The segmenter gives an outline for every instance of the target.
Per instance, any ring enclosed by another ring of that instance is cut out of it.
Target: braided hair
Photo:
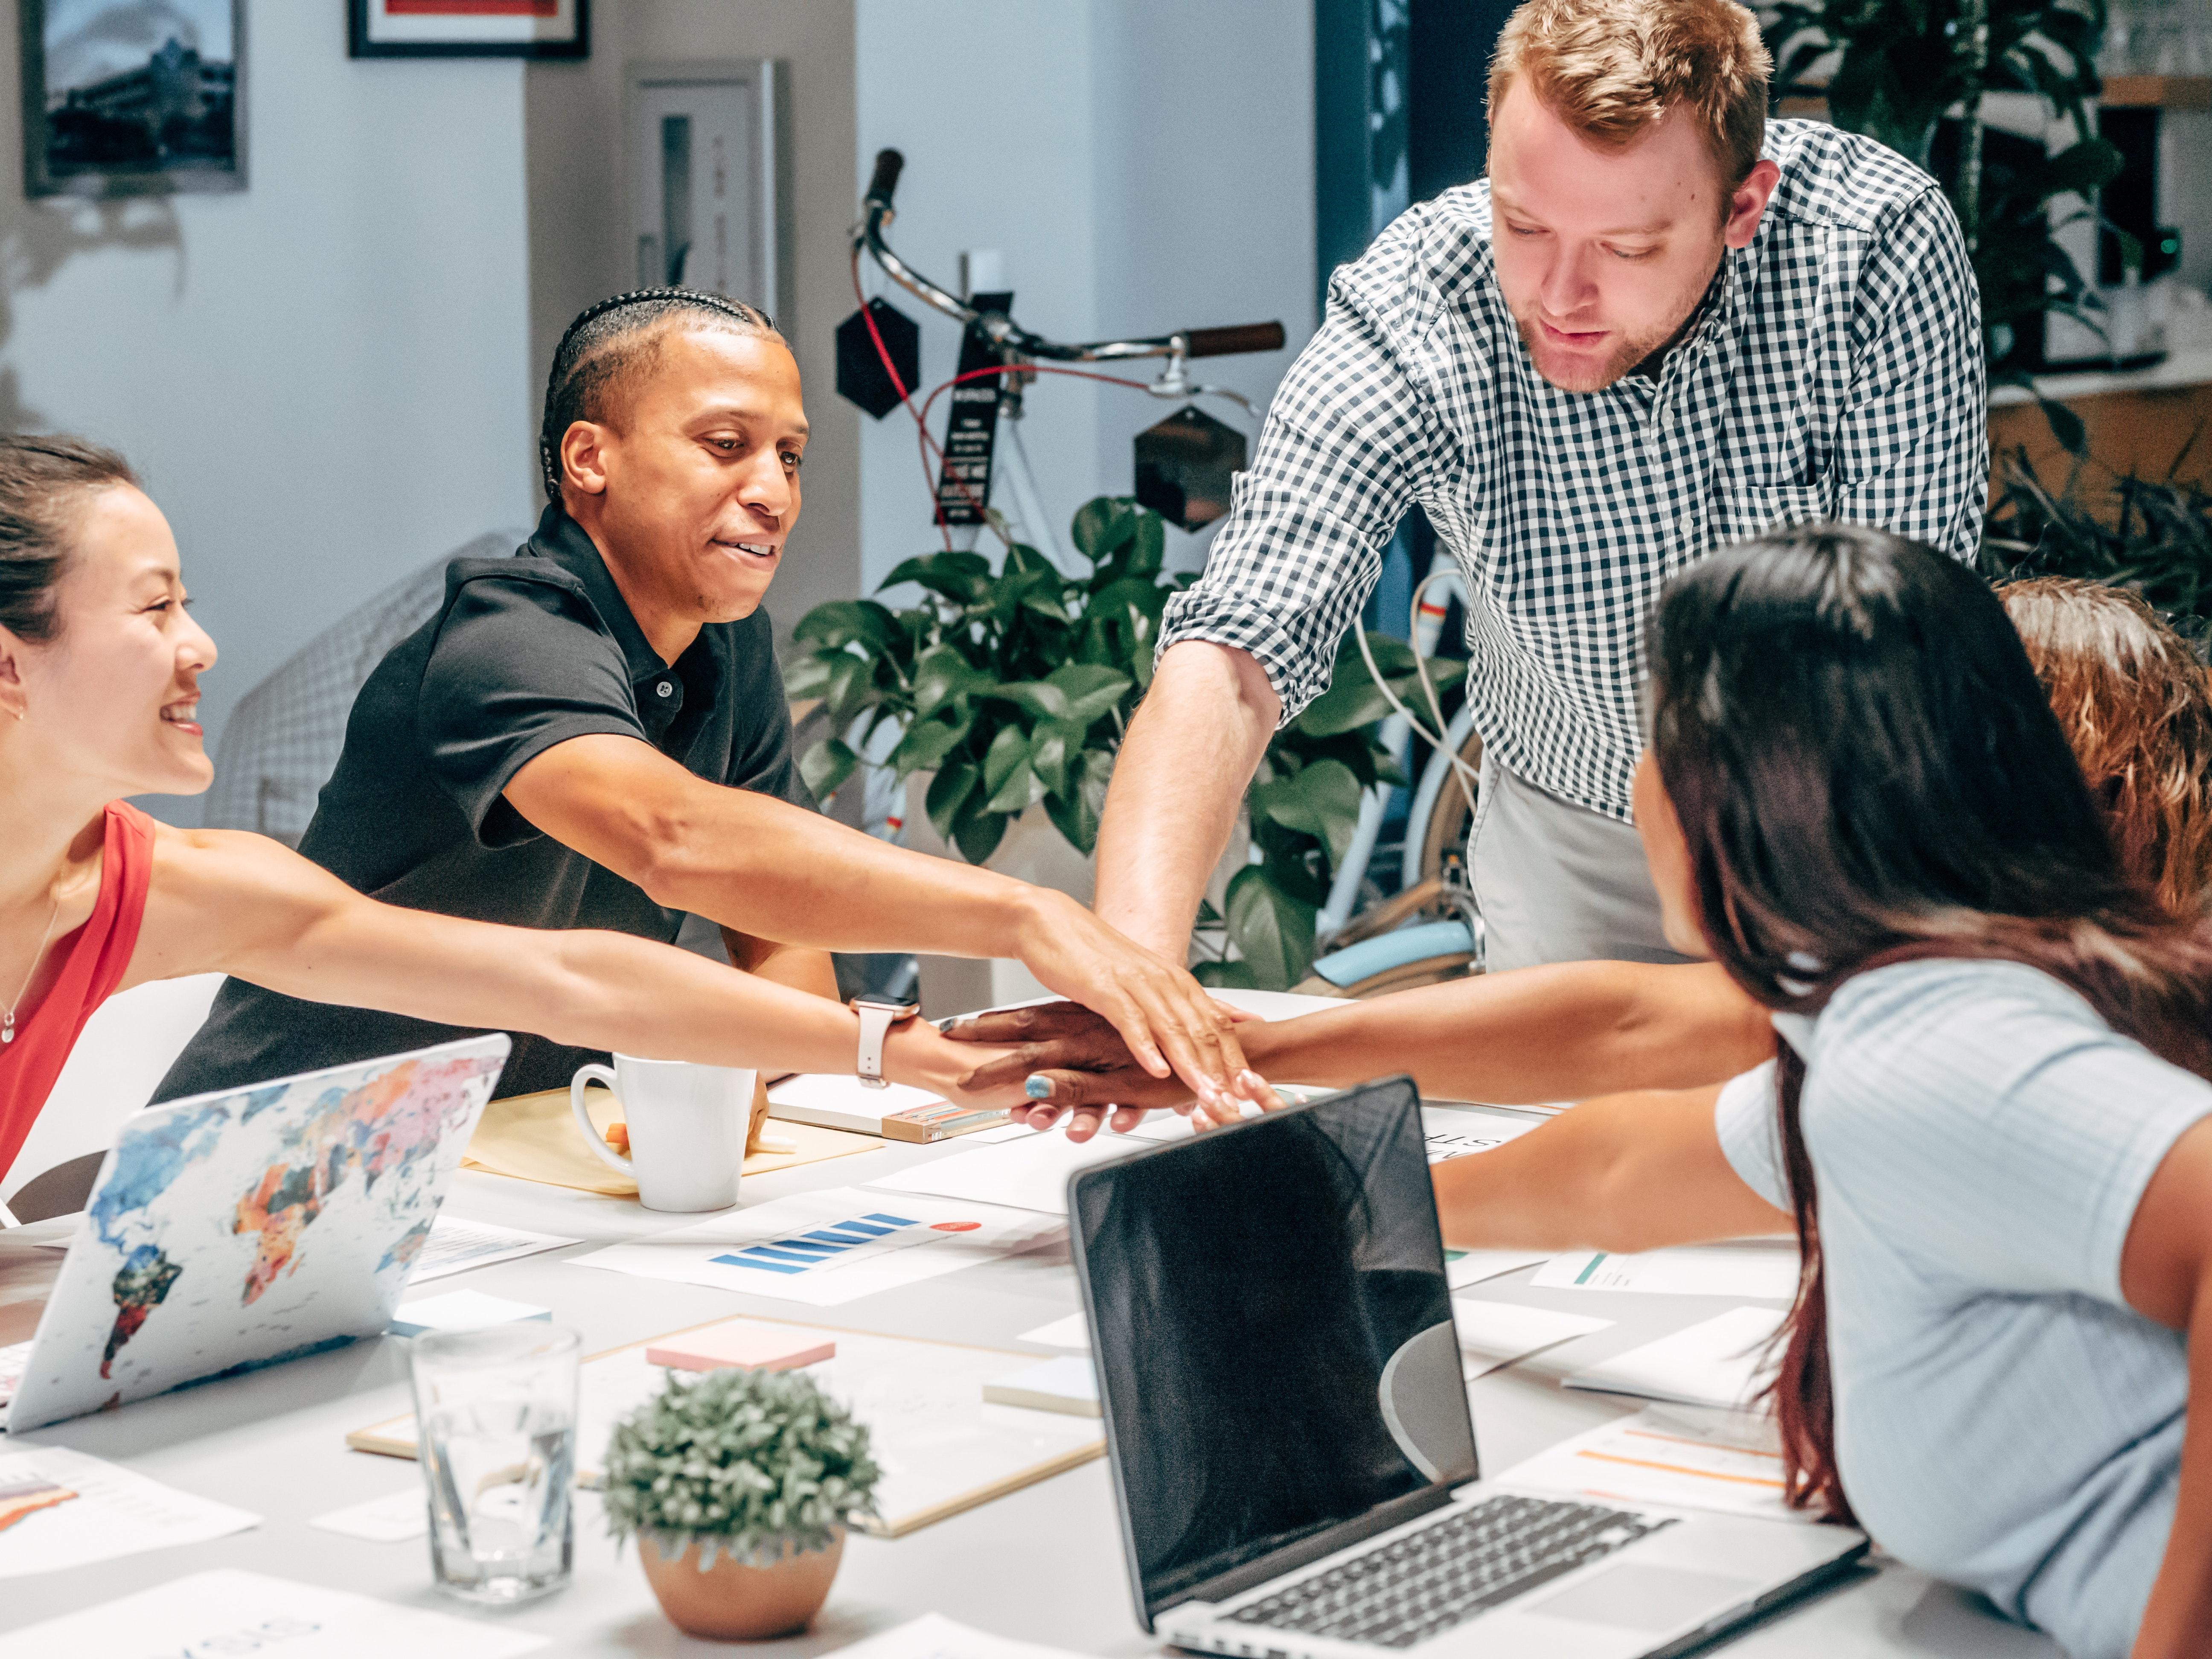
[[[643,364],[656,332],[672,319],[682,319],[684,325],[783,339],[767,314],[747,303],[710,293],[672,286],[633,290],[605,299],[586,308],[569,325],[554,354],[547,389],[540,437],[541,467],[548,501],[559,503],[562,475],[559,446],[568,428],[577,422],[602,420],[609,391]]]

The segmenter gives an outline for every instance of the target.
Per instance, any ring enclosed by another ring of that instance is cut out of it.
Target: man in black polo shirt
[[[535,533],[513,559],[456,561],[440,613],[385,658],[355,702],[342,756],[300,849],[365,894],[408,907],[539,928],[600,927],[672,942],[686,910],[718,921],[738,967],[834,998],[829,950],[907,950],[1022,959],[1045,984],[1095,1008],[1203,1092],[1236,1087],[1243,1064],[1225,1017],[1184,972],[1134,945],[1072,900],[987,872],[892,848],[820,817],[793,765],[789,715],[762,602],[800,507],[799,466],[807,434],[796,362],[764,317],[736,302],[675,289],[605,301],[580,316],[556,354],[541,442],[550,502]],[[421,1047],[460,1034],[429,1022],[289,999],[233,980],[155,1097],[163,1100]],[[501,1094],[561,1087],[589,1054],[518,1032]]]

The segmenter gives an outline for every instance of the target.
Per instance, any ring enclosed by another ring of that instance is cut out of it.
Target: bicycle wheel
[[[1425,769],[1408,824],[1408,839],[1405,864],[1409,883],[1434,880],[1441,875],[1444,854],[1449,850],[1465,854],[1471,823],[1468,797],[1480,800],[1479,787],[1470,779],[1467,791],[1462,792],[1439,756],[1434,756]],[[1480,737],[1469,727],[1460,744],[1460,758],[1471,771],[1479,771],[1482,746]]]

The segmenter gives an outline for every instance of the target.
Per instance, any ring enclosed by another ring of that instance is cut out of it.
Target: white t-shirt
[[[1842,1484],[1862,1522],[1887,1551],[1944,1579],[1984,1591],[2005,1613],[2049,1631],[2075,1659],[2124,1659],[2139,1624],[2174,1517],[2188,1387],[2186,1338],[2129,1310],[2118,1287],[2122,1249],[2145,1186],[2179,1134],[2212,1110],[2212,1085],[2112,1031],[2078,995],[2042,971],[2014,962],[1928,961],[1877,969],[1845,982],[1813,1029],[1801,1120],[1817,1184]],[[1771,1062],[1728,1084],[1716,1109],[1719,1140],[1737,1175],[1771,1202],[1787,1209]]]

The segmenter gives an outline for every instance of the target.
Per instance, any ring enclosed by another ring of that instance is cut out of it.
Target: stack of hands
[[[1212,1029],[1175,1046],[1197,1063],[1142,1064],[1112,1021],[1078,1004],[1062,1001],[963,1017],[945,1032],[954,1041],[999,1048],[963,1080],[963,1091],[982,1094],[1019,1084],[1029,1103],[1011,1108],[1010,1119],[1047,1131],[1067,1116],[1069,1139],[1086,1141],[1109,1123],[1116,1133],[1130,1131],[1153,1109],[1189,1113],[1199,1129],[1236,1121],[1252,1106],[1275,1110],[1284,1103],[1246,1063],[1235,1028],[1260,1018],[1208,999]]]

